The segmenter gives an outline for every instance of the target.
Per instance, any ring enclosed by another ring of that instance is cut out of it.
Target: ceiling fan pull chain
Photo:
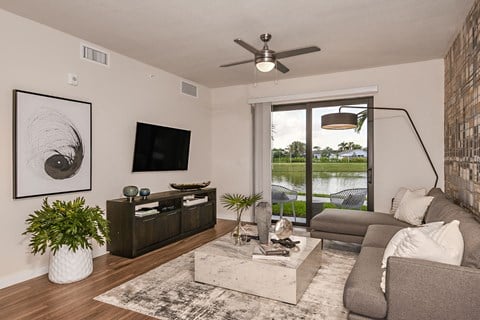
[[[274,84],[277,85],[278,85],[278,71],[277,64],[277,60],[275,60],[275,71]]]
[[[257,87],[257,69],[256,67],[252,68],[254,69],[254,82],[253,86],[256,87]]]

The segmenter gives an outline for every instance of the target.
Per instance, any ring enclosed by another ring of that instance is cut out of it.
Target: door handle
[[[368,168],[367,171],[367,183],[369,184],[373,183],[372,182],[373,171],[372,168]]]

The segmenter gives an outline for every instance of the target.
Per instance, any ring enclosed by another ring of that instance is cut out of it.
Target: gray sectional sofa
[[[344,290],[344,305],[349,311],[348,319],[433,319],[437,320],[466,319],[480,319],[480,223],[475,216],[448,200],[440,189],[432,189],[428,194],[434,197],[425,216],[425,223],[440,221],[449,222],[453,220],[460,220],[459,228],[464,240],[464,252],[461,266],[457,266],[417,259],[394,257],[388,259],[386,278],[386,294],[381,290],[380,285],[382,274],[381,263],[385,247],[396,232],[409,225],[399,221],[387,214],[361,211],[328,209],[313,218],[311,222],[311,236],[324,239],[361,243],[362,247],[357,260],[346,282]]]

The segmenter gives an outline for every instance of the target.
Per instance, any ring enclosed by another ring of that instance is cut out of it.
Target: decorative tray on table
[[[208,182],[194,183],[183,183],[185,184],[170,183],[171,188],[178,190],[186,191],[187,190],[196,190],[204,188],[210,185],[210,181],[206,181]]]

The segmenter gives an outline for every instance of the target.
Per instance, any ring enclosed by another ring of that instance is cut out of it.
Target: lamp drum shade
[[[327,114],[323,115],[321,119],[321,127],[324,129],[342,130],[347,129],[352,129],[357,127],[357,114],[353,113],[343,113],[340,112],[336,113]]]

